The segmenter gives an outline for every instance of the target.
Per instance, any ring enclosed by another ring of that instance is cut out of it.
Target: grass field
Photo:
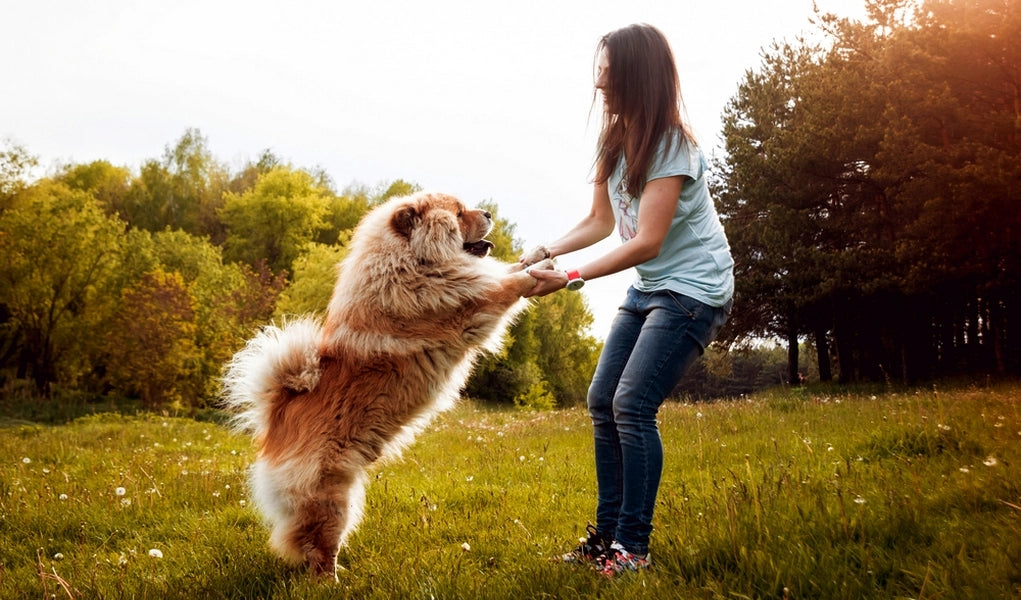
[[[710,404],[667,403],[660,415],[667,456],[652,542],[653,570],[612,580],[549,559],[573,546],[593,513],[595,492],[588,416],[582,408],[539,413],[481,408],[467,403],[440,418],[399,460],[377,469],[369,488],[366,519],[342,554],[339,584],[311,584],[303,571],[286,568],[266,548],[267,531],[246,501],[245,471],[252,458],[250,442],[215,423],[153,415],[101,414],[47,426],[6,419],[0,426],[0,598],[395,598],[826,598],[1021,598],[1021,384],[982,387],[847,393],[832,389],[784,390],[735,401]]]

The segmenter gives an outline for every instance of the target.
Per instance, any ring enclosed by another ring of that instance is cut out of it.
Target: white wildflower
[[[994,456],[990,455],[984,460],[983,464],[990,467],[994,466],[998,464],[998,461]]]
[[[30,458],[26,457],[22,459],[22,462],[25,464],[29,464],[33,461]]]
[[[161,550],[153,548],[155,549],[149,549],[148,554],[149,556],[156,559],[161,559],[163,558],[163,554]]]
[[[471,547],[469,543],[465,542],[461,545],[461,549],[466,552],[470,551]]]
[[[126,489],[123,487],[117,487],[115,490],[115,495],[118,496],[124,496],[126,493]]]
[[[66,501],[68,499],[68,495],[64,493],[61,493],[58,497],[58,499],[62,501]]]

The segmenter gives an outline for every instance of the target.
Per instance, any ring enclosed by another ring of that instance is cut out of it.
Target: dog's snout
[[[488,219],[486,220],[492,220],[492,214],[488,211],[483,211],[483,215]]]

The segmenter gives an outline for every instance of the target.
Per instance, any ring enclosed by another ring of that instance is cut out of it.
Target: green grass
[[[266,548],[267,531],[246,501],[244,477],[252,454],[250,442],[214,423],[152,415],[97,414],[52,427],[8,420],[0,430],[0,598],[699,598],[1021,598],[1021,385],[849,394],[830,389],[783,390],[733,402],[691,405],[669,402],[660,413],[667,455],[652,541],[653,571],[608,581],[584,569],[551,563],[549,558],[571,548],[593,514],[595,490],[588,416],[582,409],[535,413],[480,408],[467,403],[440,418],[399,460],[376,469],[369,488],[366,520],[339,557],[344,570],[338,584],[312,584],[303,571],[286,568]]]

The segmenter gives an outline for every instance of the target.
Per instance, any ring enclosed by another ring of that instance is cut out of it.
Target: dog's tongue
[[[465,242],[463,245],[464,250],[476,256],[483,257],[487,256],[489,252],[494,246],[494,244],[488,240],[483,239],[476,242]]]

